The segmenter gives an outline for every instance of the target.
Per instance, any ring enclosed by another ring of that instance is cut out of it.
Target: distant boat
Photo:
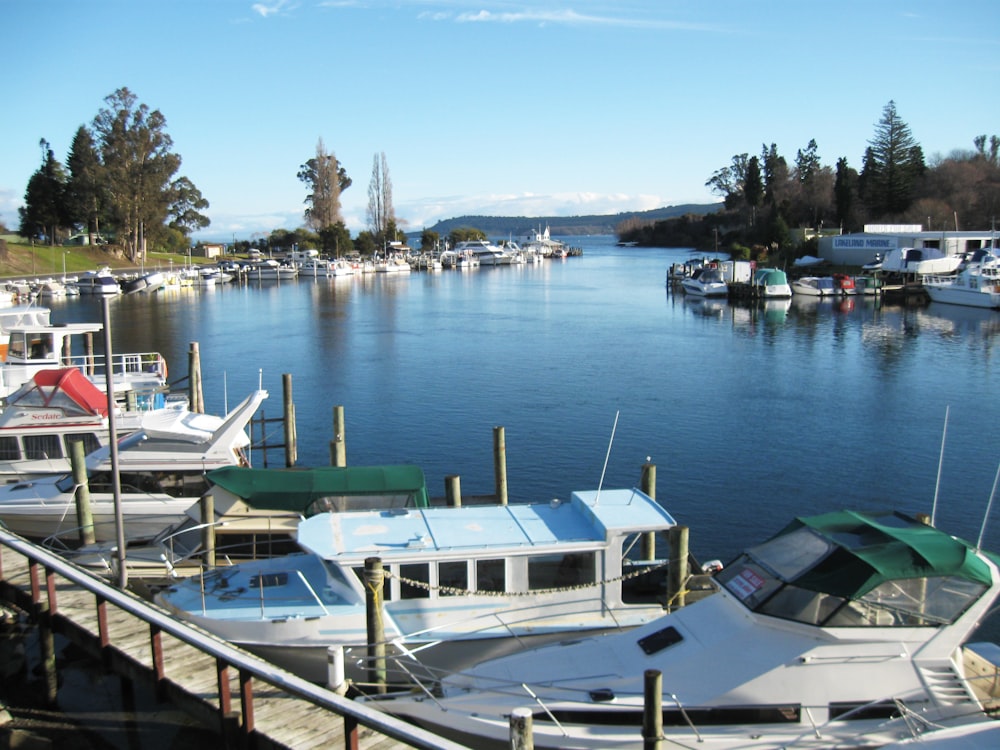
[[[105,266],[93,271],[88,271],[80,276],[75,283],[76,288],[83,294],[100,295],[106,295],[111,296],[120,294],[122,290],[118,282],[111,273],[109,268]]]
[[[791,284],[791,289],[793,294],[806,296],[821,297],[832,296],[838,293],[832,277],[805,276],[798,279],[793,280]]]
[[[724,297],[728,295],[728,287],[720,269],[710,267],[697,268],[691,276],[682,279],[681,284],[684,291],[688,294],[705,297]]]
[[[755,270],[752,283],[757,291],[757,297],[765,299],[777,299],[788,298],[792,296],[792,291],[785,272],[776,268],[764,268]]]
[[[980,255],[977,260],[968,264],[956,275],[928,275],[923,277],[923,288],[933,302],[991,309],[1000,309],[1000,258],[992,254]]]

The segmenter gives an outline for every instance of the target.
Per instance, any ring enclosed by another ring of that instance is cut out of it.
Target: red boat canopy
[[[108,410],[108,396],[98,388],[80,371],[74,368],[46,369],[37,372],[31,381],[9,397],[8,406],[25,406],[59,408],[71,413],[107,416]]]

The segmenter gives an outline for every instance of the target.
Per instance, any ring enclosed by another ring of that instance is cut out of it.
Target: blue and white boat
[[[364,653],[367,642],[364,567],[367,558],[380,557],[386,576],[383,619],[391,681],[408,680],[403,671],[425,674],[460,668],[525,647],[580,634],[594,634],[638,626],[663,615],[666,565],[641,554],[646,535],[669,530],[677,524],[668,512],[638,489],[574,492],[569,502],[443,507],[321,513],[303,520],[297,538],[306,553],[245,563],[191,577],[157,594],[156,601],[178,616],[254,652],[306,678],[319,682],[326,678],[329,646],[348,648],[347,676],[364,680],[366,663],[349,652]]]

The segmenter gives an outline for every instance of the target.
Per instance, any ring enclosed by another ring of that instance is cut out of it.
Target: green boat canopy
[[[977,555],[972,545],[900,513],[863,513],[852,511],[841,511],[814,516],[797,518],[773,539],[807,528],[831,544],[831,553],[795,578],[794,584],[802,588],[856,599],[888,580],[941,577],[958,577],[983,586],[990,586],[992,582],[989,566]]]
[[[401,507],[429,507],[429,498],[422,469],[413,465],[387,465],[359,467],[326,467],[302,469],[257,469],[238,467],[225,467],[208,472],[206,476],[212,484],[240,498],[248,505],[257,509],[292,512],[308,516],[326,510],[340,510],[371,507],[373,501],[382,508]]]

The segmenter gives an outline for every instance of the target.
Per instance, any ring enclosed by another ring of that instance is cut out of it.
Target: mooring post
[[[345,665],[343,647],[342,645],[336,645],[327,647],[327,688],[340,695],[346,695],[348,688],[348,684],[345,677]]]
[[[205,569],[214,569],[216,565],[216,536],[214,502],[214,495],[210,491],[202,496],[200,503],[202,531],[203,560]]]
[[[445,493],[447,505],[451,507],[461,507],[462,503],[460,480],[460,475],[450,475],[445,477]]]
[[[662,746],[663,725],[662,706],[662,675],[660,671],[651,669],[644,672],[644,704],[642,729],[643,743],[643,750],[659,750]]]
[[[334,406],[333,423],[333,439],[330,444],[330,458],[331,466],[340,467],[347,467],[346,456],[345,427],[344,416],[344,408],[342,405]]]
[[[189,380],[190,400],[189,409],[195,413],[204,413],[204,407],[200,358],[200,348],[198,342],[191,342],[189,346]]]
[[[284,428],[285,440],[285,467],[291,467],[295,465],[297,460],[297,452],[295,418],[295,409],[292,397],[292,374],[286,373],[282,375],[283,381]]]
[[[506,465],[505,431],[503,426],[496,426],[493,430],[493,446],[495,481],[495,493],[498,503],[502,505],[508,505],[508,491]]]
[[[88,375],[92,376],[95,374],[94,345],[93,332],[88,332],[84,334],[84,343],[85,365],[86,371]]]
[[[80,541],[82,545],[95,544],[96,538],[90,498],[84,444],[82,440],[72,440],[71,445],[71,461],[72,473],[75,490],[76,509]]]
[[[641,484],[641,488],[643,492],[651,498],[655,500],[656,496],[656,466],[648,461],[642,465]],[[655,547],[656,541],[655,536],[655,532],[648,532],[642,535],[641,553],[642,559],[649,561],[656,559],[656,552]]]
[[[366,616],[368,647],[367,649],[369,682],[373,684],[378,693],[386,693],[386,671],[384,626],[382,614],[384,579],[384,571],[381,558],[371,557],[365,559],[364,574],[366,601]]]
[[[509,737],[511,750],[533,750],[534,746],[533,739],[533,717],[531,708],[520,707],[513,710],[509,717]]]
[[[685,587],[688,576],[688,545],[689,529],[685,526],[676,526],[669,530],[670,548],[669,569],[667,595],[668,604],[672,610],[685,606]]]

